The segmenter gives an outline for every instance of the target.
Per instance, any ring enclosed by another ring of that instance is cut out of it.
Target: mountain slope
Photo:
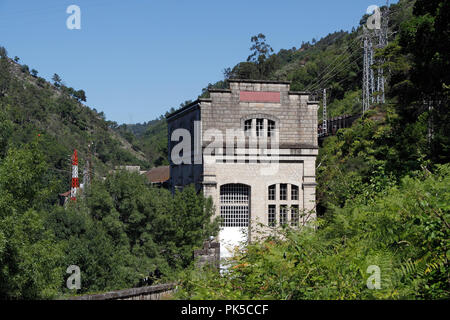
[[[114,123],[105,120],[103,113],[99,113],[82,104],[81,100],[85,100],[84,91],[81,96],[79,92],[60,83],[52,84],[37,76],[37,72],[33,70],[31,75],[28,66],[19,64],[7,57],[6,49],[0,47],[0,125],[3,129],[0,138],[0,158],[6,154],[8,148],[28,143],[36,139],[46,146],[46,154],[52,170],[61,183],[61,191],[65,191],[69,188],[70,166],[70,156],[74,149],[78,149],[80,161],[80,178],[82,178],[82,171],[90,150],[92,157],[94,175],[102,176],[116,165],[140,165],[148,168],[148,162],[143,154],[135,150],[132,145],[119,134],[113,130]],[[92,143],[91,148],[87,147]]]

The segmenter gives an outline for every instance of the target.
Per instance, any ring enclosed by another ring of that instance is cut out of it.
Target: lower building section
[[[315,218],[315,156],[306,156],[294,162],[277,163],[274,170],[267,170],[267,164],[259,163],[212,163],[205,165],[205,172],[203,180],[203,191],[205,196],[211,196],[215,205],[215,215],[221,217],[221,228],[219,238],[221,249],[221,258],[231,257],[235,248],[241,244],[267,236],[267,232],[272,232],[272,227],[288,224],[293,227],[300,226]]]

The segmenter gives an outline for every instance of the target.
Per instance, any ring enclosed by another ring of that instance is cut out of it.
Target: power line
[[[318,81],[317,84],[312,87],[311,87],[309,91],[313,91],[325,86],[335,77],[340,73],[349,69],[352,67],[354,62],[358,61],[361,57],[357,56],[359,57],[357,57],[351,61],[347,61],[347,63],[343,65],[332,74],[331,73],[327,74],[324,78]]]
[[[351,47],[352,47],[357,43],[358,37],[357,37],[351,41],[349,45],[348,43],[346,50],[340,54],[337,55],[334,60],[321,71],[317,76],[319,79],[326,73],[328,69],[334,65],[339,59],[341,57],[345,55]],[[311,86],[311,85],[314,80],[312,80],[306,87],[306,88]]]
[[[332,72],[339,68],[344,64],[348,63],[348,59],[349,59],[358,51],[354,50],[350,55],[346,55],[339,63],[333,66],[333,68],[321,77],[315,81],[316,82],[309,86],[310,89],[313,88],[317,87],[318,84],[320,87],[320,83],[324,81],[323,80],[329,77],[329,76],[334,73]],[[340,71],[336,72],[335,73],[335,74],[339,72]]]
[[[328,130],[327,129],[327,90],[326,92],[327,88],[323,89],[323,118],[322,133],[326,135]]]
[[[317,77],[317,78],[314,83],[312,83],[314,80],[310,82],[311,83],[307,85],[305,90],[307,91],[317,86],[317,84],[321,82],[321,80],[327,76],[331,73],[338,67],[341,65],[355,53],[355,51],[354,51],[349,55],[343,55],[348,52],[350,48],[352,48],[357,44],[356,40],[359,38],[355,38],[343,53],[339,54],[334,61],[330,64],[324,69],[322,71]],[[344,60],[343,58],[338,64],[334,65],[335,62],[339,60],[340,56],[341,57],[344,56]],[[332,67],[335,66],[330,71],[324,72],[327,70],[331,67]]]

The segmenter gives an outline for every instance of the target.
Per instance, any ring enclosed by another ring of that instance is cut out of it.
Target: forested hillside
[[[105,120],[105,115],[82,104],[87,99],[83,90],[76,90],[65,85],[56,73],[53,78],[54,82],[50,83],[38,76],[38,72],[33,69],[29,71],[29,66],[19,64],[20,59],[15,56],[15,60],[8,58],[6,48],[0,48],[0,125],[2,129],[0,139],[0,151],[4,156],[7,149],[32,141],[35,137],[39,137],[40,143],[46,146],[46,152],[54,175],[61,179],[66,186],[61,185],[61,192],[67,191],[69,187],[70,171],[70,156],[74,149],[78,149],[80,156],[80,167],[83,168],[88,152],[88,146],[92,143],[91,150],[93,161],[93,168],[98,176],[104,175],[107,171],[116,165],[129,164],[141,165],[145,167],[149,165],[143,154],[133,149],[137,149],[113,130],[116,124]]]

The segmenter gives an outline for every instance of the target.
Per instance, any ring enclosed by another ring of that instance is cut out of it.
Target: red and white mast
[[[78,159],[77,150],[75,149],[73,154],[72,157],[72,173],[71,192],[71,200],[76,201],[76,196],[77,190],[79,187],[78,168]]]

